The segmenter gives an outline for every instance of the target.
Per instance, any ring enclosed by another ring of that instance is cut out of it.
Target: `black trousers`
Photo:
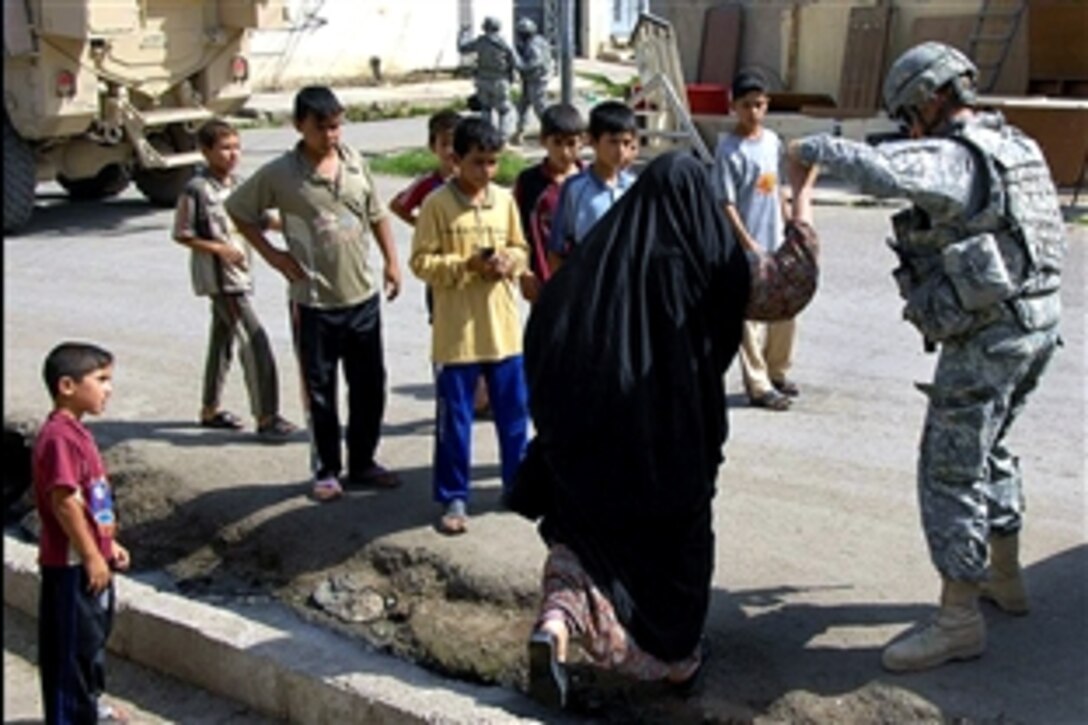
[[[112,628],[115,601],[113,583],[99,595],[88,593],[88,579],[82,566],[66,567],[42,567],[38,625],[39,669],[46,725],[93,725],[98,722],[97,703],[105,685],[105,646]]]
[[[348,393],[347,445],[348,477],[360,477],[373,465],[384,413],[386,376],[382,348],[379,295],[374,296],[358,305],[336,309],[319,309],[292,302],[293,333],[307,406],[312,443],[312,467],[315,477],[338,476],[342,471],[340,418],[338,414],[337,383],[341,362]]]

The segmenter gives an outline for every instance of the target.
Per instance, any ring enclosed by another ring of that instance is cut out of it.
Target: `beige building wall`
[[[383,75],[392,77],[416,70],[456,68],[462,60],[457,48],[459,28],[463,19],[468,19],[475,35],[485,17],[492,15],[502,19],[502,33],[511,41],[513,0],[285,0],[290,18],[283,29],[256,31],[251,41],[254,88],[295,87],[304,82],[352,83],[372,79],[371,58],[378,58]]]
[[[837,95],[845,53],[850,11],[852,7],[872,7],[878,0],[735,0],[745,8],[738,67],[758,67],[765,71],[777,88],[803,93]],[[916,21],[920,19],[946,18],[962,25],[965,18],[978,16],[983,0],[887,0],[893,7],[886,65],[911,45]],[[651,0],[651,11],[669,20],[676,30],[684,73],[689,82],[695,82],[702,47],[704,18],[708,8],[729,3],[722,0]],[[998,91],[1021,92],[1026,83],[1026,64],[1012,62],[1026,53],[1026,15],[999,83]]]
[[[503,36],[512,43],[514,0],[283,0],[290,18],[282,29],[255,31],[251,41],[251,50],[254,87],[259,90],[281,87],[295,87],[304,82],[352,83],[372,80],[371,58],[379,58],[383,75],[393,77],[414,71],[455,68],[463,61],[457,50],[458,31],[462,22],[470,22],[474,34],[479,33],[484,17],[495,16],[501,20]],[[609,44],[612,25],[612,0],[585,0],[579,22],[582,45],[587,56],[594,57]]]
[[[872,6],[878,4],[873,0],[852,0],[848,2],[833,0],[818,0],[809,4],[799,4],[798,12],[792,15],[798,24],[795,78],[788,79],[793,90],[830,95],[834,98],[837,94],[846,49],[847,31],[851,7]],[[910,47],[914,25],[919,18],[947,18],[977,14],[981,7],[981,0],[895,0],[893,7],[886,65]],[[790,65],[788,38],[783,47],[781,62],[784,69]],[[787,39],[789,34],[788,24],[791,13],[787,12],[786,31]]]

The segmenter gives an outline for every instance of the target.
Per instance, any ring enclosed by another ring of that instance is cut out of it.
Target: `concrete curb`
[[[168,593],[126,575],[117,580],[117,610],[110,652],[237,701],[265,715],[296,723],[509,723],[556,721],[556,713],[544,709],[519,693],[498,687],[485,687],[444,679],[305,622],[281,605],[268,603],[215,607]],[[36,547],[4,534],[4,602],[36,618],[39,587]]]

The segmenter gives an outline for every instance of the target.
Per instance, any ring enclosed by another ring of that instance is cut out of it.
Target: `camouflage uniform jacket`
[[[823,135],[801,139],[799,151],[803,161],[822,165],[869,193],[884,197],[906,196],[914,205],[892,217],[896,237],[890,243],[902,263],[894,272],[905,302],[904,315],[932,343],[967,335],[1011,314],[1028,330],[1048,329],[1056,324],[1061,311],[1057,292],[1066,239],[1057,197],[1039,146],[995,115],[987,114],[954,124],[948,136],[887,143],[877,147]]]
[[[519,60],[518,71],[522,78],[527,80],[544,78],[548,77],[551,71],[551,48],[546,38],[540,34],[535,34],[524,41],[519,41],[516,45]]]
[[[476,63],[475,80],[480,81],[513,80],[514,71],[519,65],[514,51],[499,33],[484,33],[473,39],[462,39],[459,45],[459,53],[476,53]]]

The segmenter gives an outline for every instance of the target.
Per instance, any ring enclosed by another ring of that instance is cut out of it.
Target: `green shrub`
[[[369,165],[373,173],[387,175],[412,177],[428,173],[436,167],[436,160],[428,148],[415,148],[395,153],[377,155],[369,158]],[[515,152],[505,151],[500,156],[495,182],[505,186],[512,186],[517,175],[531,163]]]

